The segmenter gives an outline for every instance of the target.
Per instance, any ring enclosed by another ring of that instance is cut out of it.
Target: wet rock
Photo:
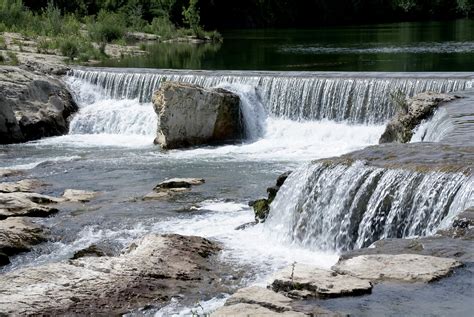
[[[292,299],[268,289],[256,286],[245,288],[239,290],[227,300],[225,305],[228,306],[244,303],[245,304],[256,304],[263,307],[267,308],[273,311],[280,312],[287,311],[291,310],[291,305]]]
[[[260,222],[264,222],[266,219],[270,211],[270,205],[267,199],[260,199],[255,201],[254,201],[249,204],[253,208],[255,215],[255,219],[257,223]]]
[[[36,73],[17,67],[0,67],[0,91],[4,92],[0,97],[0,109],[2,109],[0,116],[0,143],[11,143],[22,142],[39,139],[43,137],[55,136],[64,134],[68,132],[68,117],[79,109],[63,83],[53,77]]]
[[[164,181],[158,184],[153,190],[158,191],[162,189],[170,189],[185,188],[189,188],[192,186],[200,185],[205,183],[205,179],[195,178],[173,178]]]
[[[346,274],[360,278],[375,281],[393,280],[407,282],[429,282],[437,280],[450,274],[456,268],[462,266],[461,262],[452,259],[411,254],[404,254],[392,255],[381,254],[377,255],[364,255],[341,261],[332,268],[342,274]]]
[[[46,239],[44,228],[41,226],[33,223],[29,218],[17,217],[12,217],[0,221],[0,253],[9,256],[28,251],[35,245],[45,241]]]
[[[277,187],[281,187],[289,176],[291,175],[292,171],[288,171],[280,175],[277,179],[276,185]]]
[[[75,252],[73,256],[70,258],[73,260],[85,257],[101,257],[108,256],[112,255],[111,252],[106,252],[108,251],[104,250],[98,246],[93,244],[86,248]]]
[[[451,95],[432,92],[425,92],[419,94],[408,100],[405,106],[407,108],[401,110],[388,124],[385,131],[380,138],[379,143],[408,143],[411,139],[413,135],[413,130],[424,120],[430,117],[436,108],[445,103],[456,99],[457,97]]]
[[[270,209],[270,204],[272,203],[281,187],[292,172],[288,171],[280,175],[277,180],[276,185],[268,188],[267,189],[268,198],[261,199],[254,201],[249,202],[249,207],[253,207],[255,215],[255,219],[257,223],[260,222],[264,222],[268,216]]]
[[[240,100],[237,95],[222,89],[208,89],[192,84],[173,82],[164,82],[152,98],[155,110],[159,117],[158,131],[155,143],[160,145],[164,149],[173,149],[200,145],[228,143],[241,140],[243,135],[243,128],[240,109]]]
[[[255,226],[258,223],[256,222],[248,222],[250,223],[246,223],[239,226],[234,229],[236,230],[244,230],[251,227]]]
[[[315,267],[296,263],[276,273],[270,288],[277,292],[281,292],[290,297],[299,298],[323,298],[360,295],[366,294],[370,294],[372,289],[372,284],[368,281],[355,277],[339,274],[333,271],[325,270]]]
[[[62,197],[67,201],[72,202],[81,202],[83,203],[88,202],[92,199],[96,197],[98,193],[97,192],[81,190],[67,189],[63,193]]]
[[[210,271],[212,267],[209,256],[217,253],[219,249],[215,244],[203,238],[174,235],[148,235],[132,243],[119,257],[96,257],[82,258],[64,263],[54,263],[15,271],[0,275],[0,311],[8,315],[81,315],[98,314],[117,315],[147,305],[161,305],[174,296],[209,286],[218,279]]]
[[[53,197],[34,193],[14,192],[16,193],[0,193],[0,219],[4,219],[10,217],[28,216],[29,217],[46,217],[59,211],[54,207],[50,205],[61,202],[61,200]]]
[[[40,187],[45,185],[45,184],[38,180],[34,179],[24,179],[26,180],[21,180],[17,182],[8,182],[0,183],[0,193],[26,192],[31,192],[36,189]]]
[[[298,312],[292,311],[277,312],[267,308],[261,306],[257,304],[247,304],[243,303],[229,306],[225,306],[217,310],[211,314],[211,317],[227,317],[231,316],[236,317],[247,317],[270,316],[300,317],[307,316],[307,314]]]
[[[158,184],[153,190],[153,192],[149,193],[142,198],[144,200],[164,200],[169,199],[173,197],[177,194],[185,193],[190,191],[192,186],[201,185],[205,183],[205,179],[195,178],[173,178],[164,181]]]
[[[5,254],[1,252],[0,253],[0,266],[4,266],[10,264],[10,262],[9,257]]]
[[[465,240],[474,240],[474,207],[471,207],[456,216],[452,223],[451,228],[444,229],[437,232],[437,234],[447,237],[450,237]]]
[[[0,178],[4,178],[17,176],[21,176],[25,174],[25,172],[21,170],[4,169],[0,169]]]

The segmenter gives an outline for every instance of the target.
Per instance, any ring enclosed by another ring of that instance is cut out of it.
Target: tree
[[[473,11],[474,11],[474,0],[457,0],[457,7],[459,11],[463,14],[467,16]]]
[[[198,0],[190,0],[188,8],[183,7],[183,13],[182,11],[184,21],[193,31],[196,36],[203,32],[202,31],[200,24],[200,13],[198,8],[197,5]]]

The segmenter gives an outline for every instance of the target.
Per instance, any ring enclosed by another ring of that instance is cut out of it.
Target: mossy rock
[[[253,202],[252,205],[255,215],[255,220],[258,222],[264,222],[268,215],[270,210],[270,205],[267,199],[260,199]]]

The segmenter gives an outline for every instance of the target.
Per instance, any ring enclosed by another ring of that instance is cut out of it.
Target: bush
[[[145,29],[147,32],[155,34],[160,36],[164,38],[169,38],[173,36],[175,34],[176,30],[175,26],[172,24],[168,17],[157,17],[159,18],[154,18],[149,26]]]
[[[45,35],[57,35],[61,33],[63,25],[62,17],[60,9],[54,6],[52,2],[48,2],[47,7],[43,9],[42,18],[44,26],[43,31]]]
[[[113,13],[101,10],[97,18],[97,21],[89,25],[89,30],[91,39],[96,42],[100,43],[104,42],[109,43],[116,40],[123,38],[126,32],[126,27],[125,18],[122,14],[118,13]]]
[[[24,25],[24,19],[26,10],[21,0],[0,0],[0,20],[6,27],[10,28],[14,26],[20,25]]]
[[[74,58],[78,56],[79,52],[79,46],[76,40],[72,38],[67,38],[63,40],[58,45],[62,55],[68,57],[71,61],[75,59]]]

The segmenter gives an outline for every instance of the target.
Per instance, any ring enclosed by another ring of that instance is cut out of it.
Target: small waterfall
[[[215,87],[222,84],[239,84],[252,86],[258,88],[262,95],[263,102],[268,112],[275,116],[298,120],[316,120],[325,119],[337,121],[348,121],[354,123],[383,123],[395,114],[390,101],[390,93],[399,90],[410,96],[423,91],[449,92],[463,90],[474,87],[474,76],[464,74],[431,74],[415,73],[411,74],[393,73],[314,73],[306,72],[302,73],[288,72],[283,73],[273,72],[219,72],[158,70],[148,71],[75,69],[71,71],[67,80],[71,85],[76,81],[86,82],[102,90],[111,99],[137,99],[141,102],[149,102],[152,94],[164,80],[193,83],[206,87]]]
[[[462,173],[447,173],[437,172],[421,173],[409,170],[379,168],[366,166],[361,161],[348,166],[339,164],[317,163],[301,169],[291,175],[272,204],[270,216],[265,225],[282,239],[288,240],[308,247],[325,250],[345,250],[370,246],[374,242],[383,238],[397,238],[433,234],[446,217],[452,217],[463,210],[474,198],[473,188],[474,180]]]

